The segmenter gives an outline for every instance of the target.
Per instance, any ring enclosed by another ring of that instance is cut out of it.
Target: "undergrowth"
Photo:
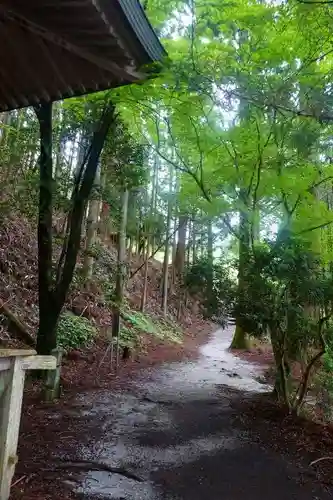
[[[87,318],[81,316],[77,316],[66,310],[61,316],[58,324],[57,333],[57,340],[58,346],[62,347],[66,351],[79,348],[80,347],[85,347],[92,344],[97,334],[97,330],[96,329]]]
[[[154,335],[160,339],[169,340],[178,343],[182,343],[182,332],[178,325],[170,320],[162,319],[153,319],[146,314],[139,311],[135,311],[125,306],[121,313],[123,319],[130,324],[133,329],[139,332]]]
[[[121,311],[122,324],[118,341],[121,348],[128,347],[131,349],[140,347],[142,333],[154,336],[161,340],[171,341],[178,344],[182,343],[182,332],[177,324],[169,320],[153,318],[144,313],[131,309],[128,304],[125,303]],[[112,342],[116,343],[118,339],[114,338]]]

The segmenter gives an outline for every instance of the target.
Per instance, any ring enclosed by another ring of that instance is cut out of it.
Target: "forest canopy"
[[[175,287],[180,295],[179,315],[187,293],[196,294],[205,289],[204,311],[206,315],[223,324],[229,316],[235,316],[236,326],[233,347],[246,347],[249,336],[268,336],[272,343],[277,370],[276,392],[286,404],[297,407],[302,404],[310,373],[317,355],[329,352],[331,337],[333,248],[332,231],[333,178],[332,21],[330,2],[303,1],[267,2],[244,0],[145,0],[144,9],[169,53],[155,78],[111,91],[54,103],[53,108],[53,223],[64,240],[64,254],[53,258],[54,275],[48,274],[48,289],[54,300],[66,274],[66,252],[70,250],[71,230],[67,216],[73,216],[73,201],[82,185],[77,180],[94,128],[107,106],[110,113],[105,142],[94,176],[92,190],[79,222],[84,236],[85,253],[82,265],[84,279],[91,279],[99,242],[114,238],[119,247],[113,311],[116,316],[123,298],[123,289],[133,276],[126,272],[126,252],[140,254],[147,278],[148,259],[154,255],[164,262],[161,289],[161,308],[167,316],[168,291]],[[0,156],[1,215],[16,210],[33,219],[37,217],[40,183],[38,122],[31,108],[3,114]],[[289,386],[290,365],[296,359],[304,364],[302,384],[292,397]],[[114,336],[119,334],[119,318],[114,323]],[[145,309],[146,295],[143,291],[141,310]],[[44,345],[41,352],[50,350]]]

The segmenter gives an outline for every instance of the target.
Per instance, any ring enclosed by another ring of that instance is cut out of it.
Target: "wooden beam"
[[[36,41],[36,45],[41,49],[45,58],[48,62],[52,69],[55,76],[62,87],[64,92],[68,92],[74,95],[74,93],[71,87],[65,80],[63,76],[59,70],[57,65],[54,60],[53,55],[46,44],[44,40],[40,37],[33,37]],[[62,93],[56,90],[59,100],[62,99]]]
[[[17,108],[22,106],[28,106],[29,104],[24,95],[17,92],[15,92],[17,86],[16,81],[9,77],[8,72],[8,67],[12,64],[11,60],[10,53],[6,55],[10,57],[6,65],[0,65],[0,82],[2,93],[6,96],[7,102],[13,108]],[[4,19],[0,26],[0,43],[4,48],[7,44],[8,34],[7,36],[3,33],[6,25],[6,20]],[[14,35],[12,33],[8,36],[12,37]],[[0,12],[1,15],[1,9]]]
[[[6,98],[5,94],[4,94],[0,83],[0,106],[3,111],[6,111],[5,107],[7,106],[7,110],[9,108],[8,103],[6,103]]]
[[[101,8],[99,0],[89,0],[98,13],[107,30],[111,36],[115,37],[117,36],[114,29],[113,28],[109,22],[102,8]],[[122,49],[123,51],[127,53],[127,49],[122,42],[120,42],[117,38],[118,44]]]
[[[52,401],[55,399],[60,397],[60,385],[61,365],[62,357],[64,352],[62,348],[57,348],[51,351],[56,363],[56,369],[48,371],[44,391],[44,399],[47,401]]]
[[[22,369],[26,370],[55,370],[57,366],[57,362],[55,357],[46,355],[47,356],[38,355],[25,357],[21,360]]]
[[[142,76],[132,68],[128,66],[123,68],[111,61],[100,57],[87,51],[82,47],[77,46],[58,35],[51,32],[31,21],[25,17],[13,11],[9,11],[0,5],[0,9],[4,17],[19,24],[39,36],[57,45],[62,47],[68,51],[98,67],[107,71],[109,71],[124,81],[134,82],[142,78]]]
[[[8,500],[10,495],[10,489],[12,478],[14,474],[17,461],[17,450],[24,385],[25,373],[25,369],[48,369],[60,371],[60,367],[57,367],[57,359],[52,356],[40,356],[34,355],[35,351],[29,350],[12,350],[9,349],[0,351],[2,356],[9,355],[6,357],[0,357],[0,466],[0,500]]]
[[[12,84],[10,85],[8,84],[7,79],[6,70],[5,72],[3,68],[0,64],[0,85],[2,94],[6,97],[6,102],[13,108],[18,108],[21,103],[18,102],[16,97],[14,98],[12,91]],[[0,28],[0,32],[1,34],[1,30]]]
[[[2,422],[0,432],[1,439],[0,456],[0,496],[1,500],[5,500],[9,499],[11,483],[17,461],[17,450],[21,412],[25,374],[21,364],[21,359],[18,357],[12,359],[11,368],[8,372],[6,378],[6,385],[5,390],[2,396]]]
[[[16,29],[14,33],[8,29],[8,25],[5,22],[2,26],[1,34],[4,39],[7,46],[12,54],[15,61],[21,66],[18,70],[19,74],[22,71],[23,78],[28,81],[32,90],[37,87],[38,92],[40,96],[36,94],[32,94],[31,97],[35,104],[39,104],[42,99],[49,101],[50,97],[39,83],[38,79],[31,69],[28,61],[22,49],[27,42],[27,40],[22,37],[22,29]],[[26,94],[21,94],[25,97],[26,97]],[[37,53],[34,57],[38,57]]]
[[[30,349],[31,350],[19,349],[0,349],[0,358],[6,358],[19,357],[36,355],[38,353],[34,350]]]
[[[30,36],[29,45],[33,53],[38,54],[39,61],[38,68],[43,67],[43,73],[45,70],[45,74],[49,74],[49,80],[51,84],[48,88],[48,100],[51,100],[51,95],[54,99],[56,96],[59,100],[62,99],[63,92],[67,91],[67,85],[59,73],[53,62],[53,57],[47,47],[43,39],[29,32]],[[49,66],[52,69],[49,73]],[[36,79],[36,74],[34,74],[34,78]],[[52,88],[52,92],[50,91],[50,87]]]
[[[0,359],[0,372],[3,371],[8,370],[10,368],[11,362],[9,358]],[[0,389],[0,395],[1,393],[1,387]]]
[[[85,87],[82,83],[78,83],[80,84],[78,86],[83,93],[83,94],[87,93],[87,91]]]
[[[63,3],[65,4],[64,7],[81,7],[79,8],[84,7],[89,3],[89,0],[84,0],[80,1],[76,0],[70,0],[66,2]],[[48,7],[54,8],[54,7],[59,5],[59,2],[56,0],[52,0],[48,1],[44,0],[43,3],[43,8],[50,8]]]

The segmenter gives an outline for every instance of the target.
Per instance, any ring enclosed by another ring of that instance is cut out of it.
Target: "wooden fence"
[[[52,370],[54,375],[51,379],[58,380],[57,367],[58,364],[56,356],[38,356],[34,350],[15,350],[5,349],[0,351],[0,500],[9,500],[11,482],[15,471],[15,467],[18,459],[17,455],[17,451],[24,385],[26,370]]]

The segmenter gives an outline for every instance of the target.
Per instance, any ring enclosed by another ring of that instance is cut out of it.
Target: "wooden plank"
[[[8,378],[8,370],[7,370],[0,372],[0,399],[4,392],[7,386]],[[0,412],[0,431],[1,429],[1,411]],[[0,400],[0,411],[2,408],[3,406]],[[9,361],[9,368],[11,363]],[[0,438],[1,440],[1,436]]]
[[[26,39],[22,30],[17,30],[15,33],[15,37],[13,37],[9,26],[4,23],[1,28],[2,34],[6,40],[6,47],[11,53],[16,62],[20,66],[25,79],[32,88],[36,85],[36,78],[31,68],[30,62],[27,59],[26,55],[22,50],[22,48],[26,42]],[[32,96],[34,103],[38,105],[42,99],[43,100],[50,101],[50,96],[37,81],[38,94]]]
[[[11,365],[11,361],[10,358],[0,358],[0,372],[4,371],[9,369]]]
[[[46,370],[52,370],[56,369],[57,364],[57,360],[54,356],[44,355],[36,355],[34,356],[25,357],[21,359],[21,363],[22,369],[27,370],[33,370],[37,369]]]
[[[47,375],[44,391],[44,399],[47,401],[52,401],[60,397],[60,384],[61,366],[62,356],[64,352],[62,348],[58,347],[52,351],[52,355],[56,358],[56,370],[50,370]]]
[[[0,9],[2,16],[6,19],[13,21],[26,29],[50,42],[63,48],[71,53],[76,55],[103,70],[108,71],[117,76],[118,78],[131,83],[143,79],[144,75],[139,73],[132,67],[128,65],[124,67],[120,66],[116,63],[105,58],[96,55],[86,50],[83,46],[78,46],[63,38],[59,35],[45,29],[32,21],[20,13],[19,14],[12,11],[6,11],[0,4]]]
[[[57,364],[57,358],[53,356],[42,356],[34,355],[35,351],[29,350],[1,350],[0,365],[0,408],[1,412],[0,427],[0,500],[9,500],[11,482],[14,474],[17,461],[17,448],[21,415],[21,411],[24,386],[25,370],[31,369],[56,370]]]
[[[14,474],[17,460],[17,449],[21,412],[24,384],[25,373],[22,366],[20,357],[11,359],[11,368],[8,373],[8,383],[4,393],[1,398],[2,406],[2,419],[0,431],[0,500],[9,500],[11,480]]]
[[[31,40],[35,42],[40,49],[43,54],[44,60],[49,62],[48,63],[51,67],[54,74],[60,84],[61,92],[57,89],[57,85],[54,83],[55,92],[61,100],[62,96],[65,91],[66,91],[72,95],[74,95],[74,91],[71,88],[66,82],[64,77],[59,70],[57,65],[55,62],[51,51],[45,42],[41,37],[32,37]]]
[[[30,356],[35,355],[38,353],[34,350],[14,349],[0,349],[0,358],[23,356]]]

